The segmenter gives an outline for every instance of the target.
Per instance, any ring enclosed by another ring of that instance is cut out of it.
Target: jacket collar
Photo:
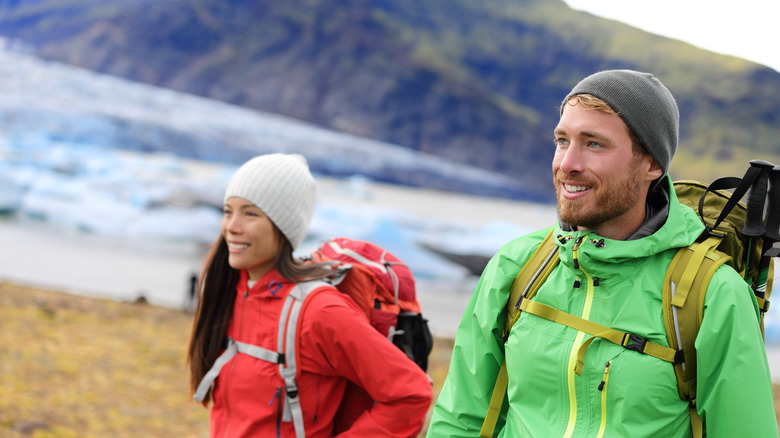
[[[274,268],[264,275],[250,288],[248,284],[248,272],[245,270],[241,270],[240,277],[237,287],[237,291],[239,295],[245,295],[248,290],[250,295],[259,294],[263,296],[269,296],[274,297],[279,296],[279,293],[293,282],[281,276]]]
[[[646,211],[645,220],[641,226],[624,240],[634,240],[643,238],[651,235],[660,229],[666,221],[669,213],[670,197],[668,185],[660,185],[649,193],[646,205]]]
[[[671,179],[665,175],[664,180],[649,198],[645,222],[626,240],[619,241],[604,238],[591,231],[572,230],[572,227],[558,220],[556,225],[555,235],[571,236],[558,244],[569,248],[579,239],[585,242],[579,247],[585,252],[587,247],[606,248],[606,251],[589,251],[592,258],[610,262],[622,262],[638,258],[650,256],[670,249],[687,246],[694,242],[704,230],[704,225],[693,210],[678,201]],[[587,242],[600,242],[600,245],[588,245]],[[561,255],[565,263],[565,259],[565,250]]]

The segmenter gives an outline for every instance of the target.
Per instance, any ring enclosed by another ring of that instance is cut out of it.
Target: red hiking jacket
[[[307,437],[404,437],[415,436],[421,429],[433,396],[432,386],[426,374],[394,345],[373,328],[353,300],[328,285],[311,292],[302,307],[297,339],[297,381]],[[225,365],[214,383],[210,431],[210,437],[295,437],[294,423],[282,421],[285,392],[278,365],[239,353]],[[233,315],[227,334],[236,341],[251,344],[275,351],[277,343],[278,319],[283,303],[294,285],[273,270],[263,276],[249,291],[246,271],[241,273]],[[365,392],[376,402],[354,419],[355,403],[366,403]],[[351,410],[352,414],[341,413],[339,408]]]

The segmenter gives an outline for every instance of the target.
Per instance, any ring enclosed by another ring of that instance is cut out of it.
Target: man
[[[552,232],[561,259],[532,300],[601,325],[637,334],[654,343],[667,347],[661,300],[664,273],[678,248],[692,244],[704,229],[695,212],[679,203],[667,172],[677,148],[679,115],[673,95],[651,74],[625,70],[597,72],[581,81],[563,101],[560,120],[554,132],[556,152],[552,164],[559,218]],[[589,334],[523,311],[505,342],[502,338],[505,306],[512,281],[551,228],[510,241],[488,264],[460,323],[447,379],[435,406],[428,437],[477,437],[486,414],[500,365],[506,359],[508,379],[507,393],[495,432],[503,437],[686,437],[692,434],[689,404],[680,398],[672,364],[596,337],[588,343]],[[714,274],[706,294],[704,315],[696,342],[698,383],[696,407],[709,437],[778,436],[770,375],[758,320],[757,304],[749,287],[733,269],[724,265]]]

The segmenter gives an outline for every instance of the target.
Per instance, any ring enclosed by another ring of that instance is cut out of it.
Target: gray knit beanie
[[[224,201],[232,197],[239,197],[251,202],[262,210],[279,229],[289,241],[294,249],[300,245],[306,234],[314,212],[316,197],[316,185],[305,158],[301,155],[276,153],[256,157],[243,164],[232,177],[226,189]]]
[[[589,94],[602,100],[615,110],[663,170],[665,176],[668,171],[670,163],[677,150],[679,133],[678,134],[679,114],[675,99],[666,87],[651,74],[628,70],[610,70],[599,72],[589,76],[578,83],[564,100],[561,109],[561,115],[566,104],[571,97],[582,94]]]

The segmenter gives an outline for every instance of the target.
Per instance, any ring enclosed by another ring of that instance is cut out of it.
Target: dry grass
[[[208,412],[189,400],[185,355],[191,316],[179,311],[148,306],[93,299],[1,283],[0,288],[0,372],[0,393],[7,395],[0,398],[0,436],[74,437],[207,436]]]
[[[190,400],[185,355],[192,315],[181,311],[146,305],[88,298],[0,282],[0,429],[0,437],[206,437],[208,433],[208,411]],[[430,360],[429,373],[433,379],[437,397],[445,378],[453,343],[447,339],[437,339]],[[776,411],[780,412],[780,386],[775,385]]]
[[[190,400],[185,355],[192,315],[181,311],[139,304],[102,300],[19,286],[11,283],[0,283],[0,415],[0,437],[208,437],[208,411]],[[452,341],[437,339],[431,358],[430,373],[438,389],[445,379]]]

